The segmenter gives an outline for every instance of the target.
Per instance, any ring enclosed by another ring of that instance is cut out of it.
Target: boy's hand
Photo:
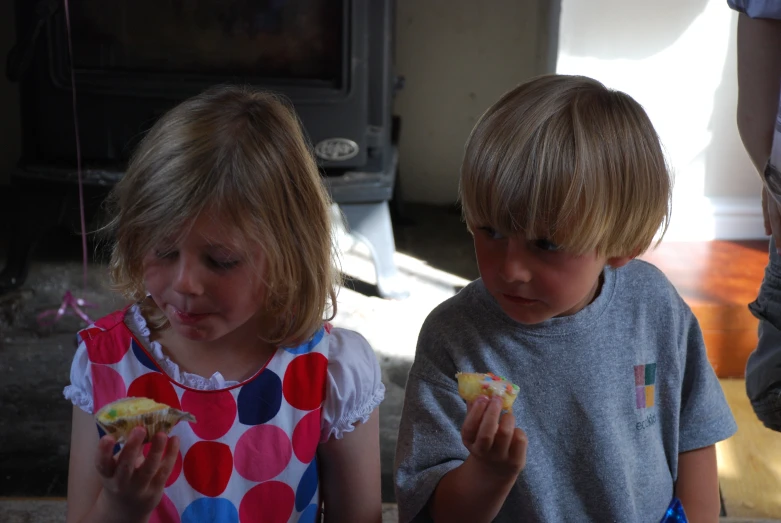
[[[498,398],[489,398],[482,396],[467,406],[467,414],[462,429],[462,440],[475,462],[481,465],[480,469],[489,477],[500,479],[515,479],[525,465],[527,445],[527,437],[521,429],[515,427],[515,417],[509,412],[502,415],[502,401]]]
[[[143,450],[143,442],[147,432],[142,428],[137,428],[132,431],[120,453],[116,457],[111,454],[116,441],[111,436],[104,436],[99,443],[96,459],[96,467],[103,481],[103,489],[101,495],[106,505],[113,511],[126,516],[127,521],[143,520],[151,514],[161,500],[165,484],[174,466],[179,450],[179,441],[177,437],[168,438],[164,433],[158,433],[152,439],[148,455],[144,459]]]

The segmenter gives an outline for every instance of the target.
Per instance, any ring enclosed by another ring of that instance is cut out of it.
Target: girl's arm
[[[675,495],[681,501],[688,520],[692,523],[715,523],[719,522],[720,505],[719,488],[715,445],[706,447],[679,454],[678,469],[678,478],[675,485]]]
[[[114,439],[107,436],[99,439],[93,416],[74,406],[73,413],[69,469],[66,523],[146,523],[150,515],[159,502],[163,492],[164,484],[172,469],[179,450],[178,438],[174,437],[170,439],[163,433],[153,436],[148,456],[143,458],[143,441],[146,436],[146,430],[137,428],[131,433],[119,455],[113,456]]]
[[[366,422],[356,424],[354,431],[345,433],[342,439],[332,438],[319,446],[318,454],[321,464],[321,480],[326,523],[349,521],[359,523],[381,523],[382,517],[380,475],[379,418],[378,409],[375,409]]]
[[[95,505],[102,487],[102,483],[95,466],[95,452],[98,447],[99,439],[94,418],[74,405],[73,409],[67,496],[67,514],[66,523],[74,523],[90,520],[84,518]]]

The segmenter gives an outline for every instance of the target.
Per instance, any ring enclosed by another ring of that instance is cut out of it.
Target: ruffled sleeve
[[[323,408],[321,442],[325,442],[332,437],[340,440],[345,433],[353,431],[355,423],[364,423],[384,399],[385,387],[381,380],[381,373],[378,361],[369,343],[359,334],[353,331],[335,328],[331,331],[328,358],[328,373],[326,387],[326,397]]]
[[[89,414],[93,414],[94,407],[92,394],[93,388],[90,364],[85,342],[80,341],[72,362],[70,373],[70,385],[66,386],[63,392],[66,399],[70,400],[73,404]]]

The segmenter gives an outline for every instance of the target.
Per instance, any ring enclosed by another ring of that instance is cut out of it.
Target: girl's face
[[[261,248],[248,251],[240,246],[238,241],[229,237],[212,214],[202,212],[187,235],[177,241],[157,246],[144,257],[144,279],[147,290],[156,304],[166,316],[174,333],[190,341],[209,342],[228,338],[233,343],[253,343],[260,333],[265,291],[263,280],[265,261]]]
[[[618,267],[627,264],[631,257],[609,258],[600,257],[594,252],[578,256],[565,252],[546,239],[527,240],[523,237],[504,237],[489,227],[476,227],[474,231],[474,241],[480,274],[487,289],[510,318],[522,324],[535,324],[556,317],[575,314],[591,302],[598,292],[600,275],[606,265]]]

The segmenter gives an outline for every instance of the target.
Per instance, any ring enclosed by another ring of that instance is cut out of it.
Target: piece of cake
[[[459,395],[468,402],[474,401],[477,397],[484,395],[490,397],[498,397],[502,399],[502,406],[504,410],[510,410],[519,392],[519,387],[515,385],[505,378],[496,375],[492,373],[459,373],[455,374],[458,381]]]
[[[191,414],[154,401],[148,398],[138,397],[131,397],[122,399],[106,405],[97,412],[95,416],[98,425],[109,435],[115,438],[118,443],[124,442],[135,427],[145,427],[147,434],[144,442],[149,441],[156,433],[161,432],[168,434],[173,427],[180,421],[196,422],[196,418]]]

